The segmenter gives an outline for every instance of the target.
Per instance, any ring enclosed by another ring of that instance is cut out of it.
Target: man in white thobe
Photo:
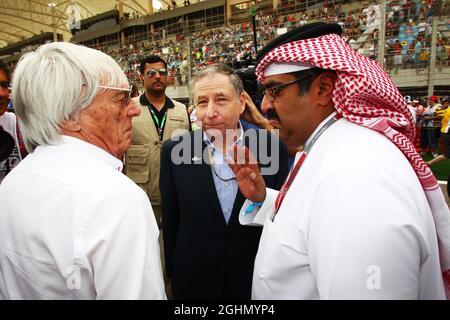
[[[403,98],[383,70],[375,62],[357,54],[340,37],[342,30],[337,24],[314,23],[301,27],[276,39],[260,52],[256,73],[264,89],[262,110],[268,114],[271,125],[279,131],[280,139],[289,146],[304,146],[304,151],[297,154],[293,168],[280,192],[266,189],[257,166],[238,162],[237,156],[231,165],[236,175],[241,191],[248,199],[242,208],[240,218],[242,224],[264,225],[254,269],[252,299],[445,299],[445,287],[450,281],[450,212],[434,176],[415,151],[410,140],[415,130],[412,117]],[[254,210],[247,214],[250,203]]]

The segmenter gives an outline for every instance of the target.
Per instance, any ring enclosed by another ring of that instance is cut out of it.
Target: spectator
[[[443,147],[443,153],[438,155],[430,161],[427,164],[432,165],[436,163],[450,158],[450,135],[449,131],[450,125],[450,115],[449,100],[445,100],[443,103],[442,110],[442,114],[443,114],[442,118],[441,133],[441,139]]]
[[[402,47],[402,46],[399,41],[398,39],[393,46],[394,58],[394,66],[398,67],[401,66],[402,66],[403,62]]]
[[[174,134],[176,130],[190,130],[190,123],[186,108],[183,104],[168,97],[165,92],[167,87],[168,79],[167,63],[160,56],[151,55],[141,61],[140,66],[141,78],[145,88],[145,92],[134,100],[140,110],[140,115],[133,119],[132,144],[126,155],[126,175],[143,189],[147,194],[152,206],[158,226],[161,227],[161,199],[159,190],[160,164],[160,155],[162,143],[168,139]]]
[[[20,130],[19,129],[19,124],[15,114],[7,111],[8,104],[10,100],[10,94],[9,90],[10,80],[10,75],[7,66],[0,60],[0,127],[2,131],[2,139],[0,139],[1,150],[5,153],[0,160],[0,185],[4,178],[13,168],[17,166],[22,159],[28,154],[23,143]],[[8,152],[2,148],[11,142],[11,148],[8,148]]]
[[[429,107],[425,109],[422,114],[422,118],[421,125],[422,125],[421,132],[421,147],[422,151],[421,155],[423,155],[427,152],[431,152],[434,157],[438,156],[437,155],[438,141],[436,135],[436,128],[434,124],[433,119],[435,119],[435,113],[442,105],[438,103],[440,99],[436,96],[431,96],[429,99],[430,103]]]

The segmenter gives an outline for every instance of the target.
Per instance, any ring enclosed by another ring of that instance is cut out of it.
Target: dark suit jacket
[[[173,299],[250,299],[254,261],[257,251],[262,228],[251,226],[242,226],[238,220],[239,211],[245,200],[240,191],[238,191],[228,226],[223,215],[217,194],[210,165],[201,159],[206,145],[203,141],[201,129],[180,136],[181,142],[169,140],[162,146],[160,184],[162,206],[164,249],[167,275],[172,278]],[[266,186],[279,190],[283,183],[288,172],[286,147],[280,142],[278,150],[270,150],[270,140],[278,138],[262,130],[262,135],[267,138],[268,154],[277,153],[279,157],[279,168],[277,174],[264,176]],[[188,160],[191,164],[175,164],[171,158],[172,151]],[[192,164],[192,157],[198,157],[200,163]],[[189,148],[180,151],[181,143]],[[194,151],[195,138],[199,147]]]

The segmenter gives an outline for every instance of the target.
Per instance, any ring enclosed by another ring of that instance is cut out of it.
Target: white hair
[[[99,90],[99,86],[128,87],[128,80],[120,67],[111,57],[100,51],[71,43],[61,42],[55,42],[40,46],[36,51],[25,54],[20,60],[14,72],[12,83],[12,98],[14,107],[18,116],[24,141],[28,151],[32,152],[38,145],[53,145],[57,142],[61,134],[60,125],[66,120],[78,118],[81,110],[88,107],[97,95],[106,89]]]

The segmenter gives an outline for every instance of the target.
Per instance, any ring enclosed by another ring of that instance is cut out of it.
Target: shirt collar
[[[145,94],[144,92],[140,97],[139,100],[142,105],[147,106],[153,106],[153,105],[148,99]],[[164,107],[169,108],[174,108],[174,104],[172,100],[166,95],[165,98],[165,103]]]
[[[331,114],[321,122],[310,136],[306,142],[304,146],[304,149],[306,149],[308,148],[310,143],[311,143],[313,138],[327,122],[338,113],[335,111]]]
[[[243,142],[243,133],[244,131],[240,119],[238,122],[237,130],[239,130],[238,137],[238,138],[234,144],[239,145],[237,146],[242,146]],[[206,132],[203,129],[203,139],[207,145],[211,147],[213,155],[216,150],[220,152],[222,152],[221,150],[217,149],[213,143],[210,140]]]
[[[122,161],[121,161],[109,153],[99,147],[87,142],[77,138],[65,135],[61,135],[61,141],[60,145],[70,146],[90,155],[99,160],[119,171],[122,171],[123,165]]]

